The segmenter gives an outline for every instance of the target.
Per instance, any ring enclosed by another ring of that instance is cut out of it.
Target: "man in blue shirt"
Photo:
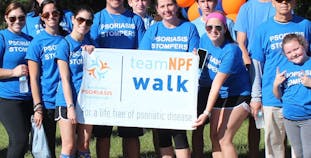
[[[137,49],[139,42],[142,38],[145,31],[144,22],[140,17],[124,7],[124,0],[115,1],[107,0],[106,3],[106,8],[96,13],[94,18],[94,22],[90,31],[91,38],[95,41],[95,46],[101,48],[108,48],[131,49]],[[140,151],[140,147],[139,136],[143,135],[143,131],[141,128],[131,127],[118,127],[118,135],[123,138],[123,149],[124,157],[133,158],[139,157]],[[112,126],[94,126],[94,134],[97,138],[96,142],[97,156],[100,158],[105,157],[109,158],[110,138],[112,131]]]
[[[284,143],[285,139],[285,130],[283,122],[282,105],[280,100],[274,97],[272,91],[273,83],[275,76],[275,71],[277,67],[281,67],[287,61],[282,52],[281,44],[284,36],[290,33],[302,34],[310,43],[311,39],[311,23],[307,20],[292,14],[292,10],[295,5],[295,0],[272,0],[272,5],[275,7],[276,11],[275,15],[259,26],[257,30],[253,41],[257,41],[251,43],[250,50],[254,72],[254,80],[252,88],[252,95],[251,106],[253,114],[256,120],[258,112],[263,106],[264,110],[265,130],[265,147],[266,157],[273,158],[275,157],[280,158],[285,158],[285,147]]]

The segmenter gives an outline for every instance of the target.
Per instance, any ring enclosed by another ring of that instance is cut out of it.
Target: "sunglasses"
[[[8,17],[8,20],[12,23],[16,21],[17,20],[21,21],[19,22],[24,22],[26,17],[25,16],[21,16],[17,17],[15,16],[11,16],[13,17]]]
[[[281,3],[284,1],[287,3],[290,3],[292,1],[290,0],[276,0],[276,2]]]
[[[79,25],[85,22],[87,26],[91,26],[93,23],[93,21],[89,19],[87,19],[80,17],[76,17],[78,18],[75,18]]]
[[[47,12],[41,14],[41,17],[45,19],[51,18],[50,17],[51,14],[53,18],[58,17],[60,16],[60,12],[56,10],[52,11],[51,13]]]
[[[213,29],[214,27],[217,31],[221,32],[223,28],[221,27],[223,26],[217,25],[206,25],[206,31],[211,32]]]

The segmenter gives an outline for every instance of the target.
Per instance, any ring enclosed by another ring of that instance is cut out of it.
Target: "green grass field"
[[[245,121],[244,123],[236,135],[234,139],[234,143],[239,154],[239,158],[246,158],[247,156],[248,147],[247,140],[247,135],[248,121]],[[140,137],[141,149],[141,157],[144,158],[150,158],[155,157],[155,154],[152,142],[152,133],[150,130],[146,130],[146,132],[144,136]],[[116,137],[115,131],[112,137],[110,156],[112,158],[121,158],[122,156],[121,138],[117,136]],[[0,158],[4,158],[6,153],[6,148],[8,144],[8,138],[5,130],[1,124],[0,125]],[[209,138],[209,126],[207,126],[204,136],[205,147],[204,148],[204,152],[207,157],[211,157],[211,144]],[[92,157],[96,157],[95,148],[95,142],[96,141],[92,140],[91,145],[91,149]],[[60,152],[60,146],[61,142],[60,137],[58,132],[57,135],[57,156]],[[261,139],[260,145],[261,155],[260,157],[264,157],[264,144],[263,139]],[[191,131],[189,131],[188,134],[188,139],[191,146]],[[25,158],[31,158],[32,156],[28,153]],[[261,133],[261,138],[264,138],[263,137],[263,133]]]

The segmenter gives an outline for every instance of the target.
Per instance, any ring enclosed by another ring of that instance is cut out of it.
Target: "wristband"
[[[205,110],[204,110],[203,114],[208,116],[210,118],[211,117],[211,113],[209,111]]]
[[[37,110],[42,108],[43,107],[41,103],[38,103],[34,105],[34,111],[38,111]]]
[[[73,105],[75,104],[71,104],[67,105],[67,107],[68,109],[75,106]]]

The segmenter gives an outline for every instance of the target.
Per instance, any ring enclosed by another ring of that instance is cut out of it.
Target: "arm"
[[[0,68],[0,79],[6,79],[15,77],[19,77],[24,75],[28,75],[28,66],[24,64],[21,64],[17,66],[13,69],[6,69]]]
[[[30,79],[30,85],[32,93],[32,97],[33,99],[34,105],[37,105],[42,103],[41,97],[40,84],[40,77],[39,68],[39,64],[31,60],[28,60],[29,73]],[[42,107],[40,108],[35,110],[34,113],[34,120],[37,126],[41,126],[42,120],[43,120],[42,111]]]
[[[218,72],[215,77],[212,83],[211,89],[209,94],[207,104],[205,109],[203,113],[204,114],[201,114],[195,123],[195,125],[193,126],[197,127],[201,125],[206,121],[207,117],[209,117],[208,114],[210,114],[219,95],[219,92],[221,87],[225,81],[229,76],[229,74],[225,74],[220,72]]]
[[[242,56],[244,64],[245,66],[246,64],[246,66],[251,64],[251,60],[249,56],[249,53],[246,47],[246,44],[247,36],[245,32],[242,32],[238,31],[237,34],[237,42],[242,52]]]
[[[68,63],[62,60],[57,60],[57,62],[60,74],[62,85],[63,90],[65,99],[67,106],[70,105],[74,105],[73,102],[72,88],[71,87],[70,80],[71,80],[69,67]],[[68,107],[67,108],[67,116],[72,122],[74,125],[76,122],[76,117],[75,110],[74,106],[70,106]]]
[[[262,63],[254,59],[253,58],[252,63],[250,69],[250,73],[252,84],[252,90],[251,95],[252,99],[251,100],[250,105],[252,112],[253,115],[256,120],[259,111],[262,107],[262,104],[261,99],[262,95],[261,86],[262,78],[263,70],[262,72],[263,67]]]

